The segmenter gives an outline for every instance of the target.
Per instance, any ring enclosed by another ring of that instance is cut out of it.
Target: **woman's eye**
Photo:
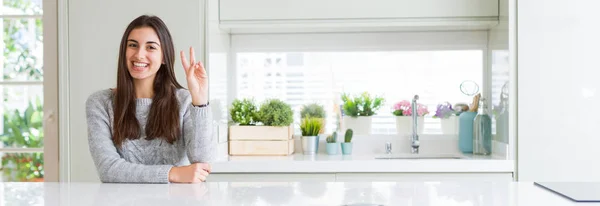
[[[152,50],[156,49],[156,47],[154,46],[149,46],[148,48]]]
[[[136,47],[137,45],[132,43],[127,45],[129,46],[127,47]]]

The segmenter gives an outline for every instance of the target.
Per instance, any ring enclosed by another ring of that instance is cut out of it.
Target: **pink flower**
[[[423,116],[427,114],[429,114],[429,112],[427,106],[419,103],[417,107],[417,110],[418,116]]]
[[[395,110],[407,110],[411,106],[409,101],[405,100],[400,102],[399,102],[394,105],[393,108]]]
[[[408,100],[404,100],[394,104],[393,109],[393,114],[397,116],[412,116],[412,109],[411,104]],[[420,103],[418,103],[417,106],[417,112],[418,116],[423,116],[430,113],[429,112],[427,106]]]

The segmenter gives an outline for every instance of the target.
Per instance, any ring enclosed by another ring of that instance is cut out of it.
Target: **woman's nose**
[[[137,59],[144,59],[145,55],[145,51],[142,49],[138,49],[135,55]]]

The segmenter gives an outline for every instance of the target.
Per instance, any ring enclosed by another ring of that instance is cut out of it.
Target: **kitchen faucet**
[[[411,103],[412,113],[412,123],[413,121],[412,127],[412,131],[411,142],[412,152],[413,154],[417,154],[419,151],[419,138],[417,132],[418,127],[417,120],[418,115],[417,110],[417,100],[419,99],[419,95],[415,95]]]

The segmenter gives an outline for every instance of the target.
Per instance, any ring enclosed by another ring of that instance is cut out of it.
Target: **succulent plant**
[[[346,143],[350,143],[352,139],[353,134],[353,130],[351,129],[347,129],[345,135],[345,141]]]
[[[326,142],[329,143],[336,143],[337,137],[337,132],[333,132],[333,134],[328,136],[326,139]]]

